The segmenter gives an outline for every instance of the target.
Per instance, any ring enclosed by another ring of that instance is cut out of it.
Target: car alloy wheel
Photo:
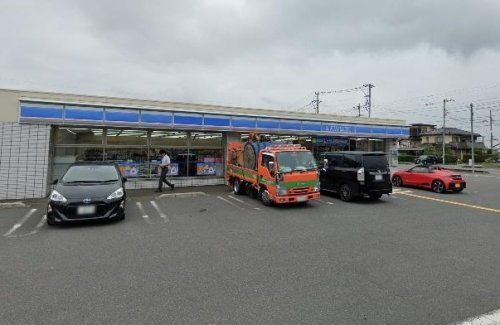
[[[352,195],[350,186],[347,184],[342,184],[340,188],[340,196],[341,200],[348,202],[349,201],[352,199]]]
[[[441,181],[437,180],[432,183],[432,190],[437,193],[443,193],[445,189],[444,183]]]
[[[402,180],[400,176],[394,176],[392,182],[394,186],[398,187],[402,186]]]

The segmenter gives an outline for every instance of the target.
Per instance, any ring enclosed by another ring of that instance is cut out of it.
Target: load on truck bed
[[[320,193],[317,165],[312,153],[303,146],[296,144],[285,144],[273,142],[258,142],[250,141],[245,143],[239,142],[232,142],[228,144],[228,150],[226,170],[226,181],[232,186],[234,193],[239,195],[245,193],[261,200],[266,205],[277,204],[300,203],[319,199]]]

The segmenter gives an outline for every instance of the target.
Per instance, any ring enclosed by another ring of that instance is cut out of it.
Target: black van
[[[379,199],[382,195],[392,193],[392,186],[390,178],[390,170],[385,152],[372,152],[348,151],[346,152],[332,152],[322,154],[323,163],[323,167],[320,171],[320,184],[321,190],[335,192],[339,194],[341,200],[345,201],[349,201],[358,196],[367,196],[375,200]]]

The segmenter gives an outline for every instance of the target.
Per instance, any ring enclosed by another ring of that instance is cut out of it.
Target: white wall
[[[44,197],[47,193],[47,178],[49,153],[50,133],[50,126],[46,125],[35,125],[21,124],[14,122],[0,122],[0,200],[7,199],[14,199],[35,198]]]

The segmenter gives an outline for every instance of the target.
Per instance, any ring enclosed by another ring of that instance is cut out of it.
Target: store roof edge
[[[365,118],[328,114],[322,114],[316,115],[285,110],[241,107],[237,106],[230,106],[167,101],[117,97],[51,92],[11,89],[6,89],[0,88],[0,92],[8,92],[19,93],[19,100],[39,102],[69,104],[95,106],[111,107],[132,108],[154,110],[169,110],[173,111],[198,112],[208,114],[227,114],[243,116],[260,116],[273,118],[296,119],[303,119],[314,121],[339,122],[382,125],[407,126],[406,121],[395,119]]]

